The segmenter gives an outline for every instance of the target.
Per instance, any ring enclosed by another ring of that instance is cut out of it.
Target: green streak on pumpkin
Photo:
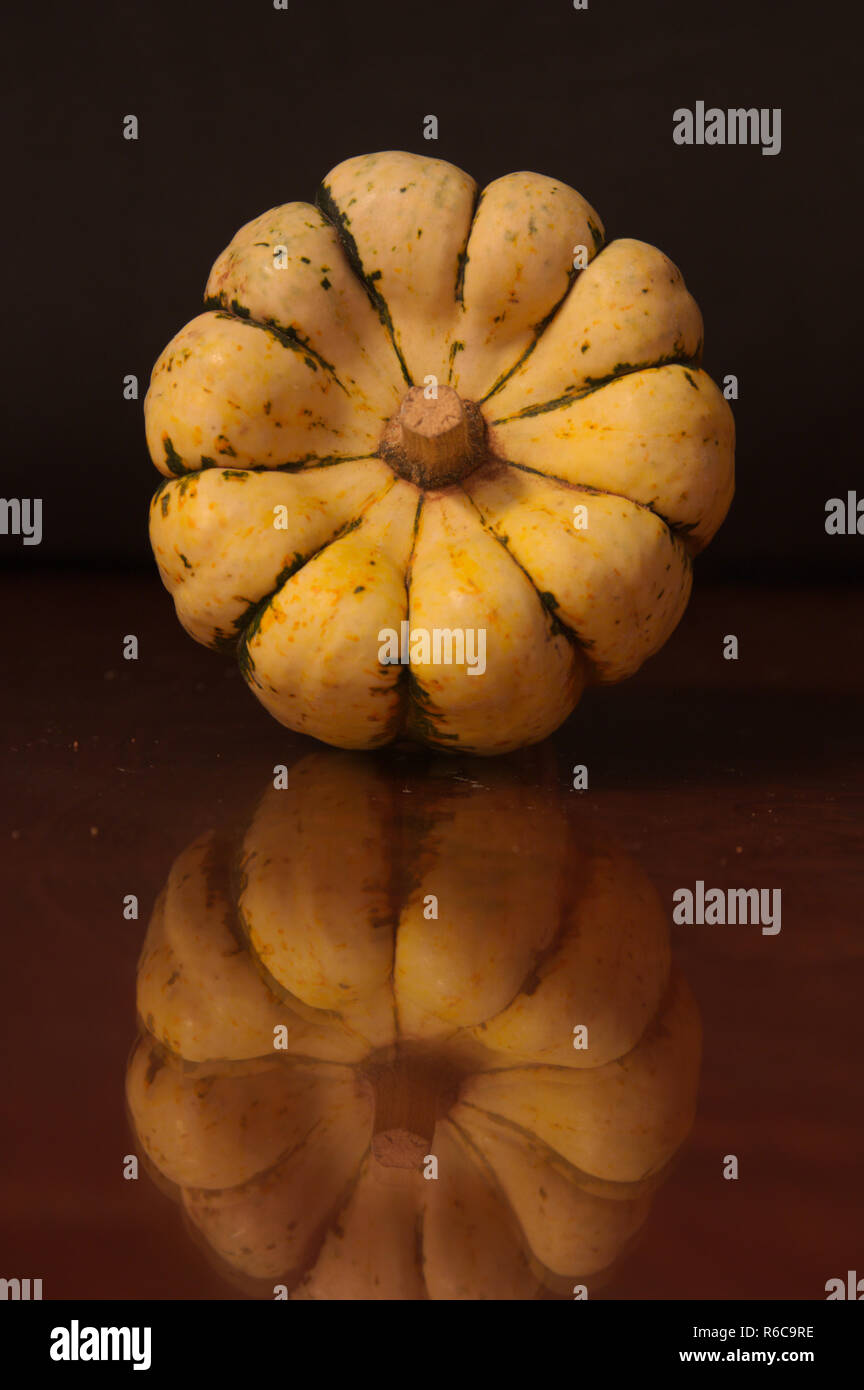
[[[596,224],[589,217],[588,222],[588,227],[594,242],[595,252],[599,252],[604,244],[604,234]]]
[[[658,370],[670,365],[679,365],[698,368],[700,362],[689,355],[684,355],[683,345],[677,345],[673,352],[653,362],[636,364],[618,363],[608,375],[595,378],[585,377],[586,385],[580,388],[574,387],[558,397],[534,406],[526,407],[510,416],[497,419],[492,422],[493,427],[515,420],[537,416],[561,408],[585,397],[602,388],[616,380],[636,372]]]
[[[459,352],[465,350],[465,346],[464,342],[456,340],[451,345],[449,352],[448,380],[452,378],[453,370],[455,363],[455,359]]]
[[[456,275],[454,296],[456,302],[464,307],[464,284],[465,274],[469,258],[467,249],[471,234],[483,197],[482,192],[475,188],[471,212],[465,241],[457,254],[456,267]]]
[[[585,651],[594,645],[590,639],[585,639],[578,633],[564,624],[557,615],[558,601],[551,592],[538,589],[531,574],[520,561],[508,544],[509,538],[487,520],[478,504],[463,488],[466,498],[476,514],[483,530],[502,547],[512,561],[522,571],[531,587],[537,595],[545,614],[549,639],[560,637],[576,648]],[[537,470],[525,469],[531,473]],[[587,491],[591,489],[579,489]]]
[[[575,267],[571,266],[568,273],[566,286],[564,292],[541,321],[536,324],[532,328],[533,337],[523,353],[511,367],[502,373],[490,389],[477,404],[482,404],[486,402],[500,390],[514,373],[522,367],[536,347],[546,329],[557,314],[565,300],[576,276],[580,273]]]
[[[238,633],[226,633],[218,628],[211,638],[209,644],[210,649],[225,655],[236,656],[237,651],[238,637]]]
[[[364,519],[362,515],[352,519],[339,528],[330,539],[317,549],[306,554],[296,552],[291,562],[280,570],[270,590],[259,600],[250,600],[246,609],[234,620],[235,636],[231,638],[219,633],[218,644],[220,650],[235,650],[241,672],[247,680],[253,683],[254,661],[248,649],[249,644],[259,629],[263,614],[286,582],[313,558],[334,542],[358,528]]]
[[[404,379],[409,386],[414,384],[397,341],[391,315],[386,301],[374,283],[381,278],[381,270],[368,273],[364,268],[357,245],[349,229],[350,219],[338,206],[328,185],[322,183],[316,194],[316,204],[320,211],[334,226],[351,269],[362,283],[369,299],[387,332],[399,362]]]
[[[292,327],[284,328],[273,319],[259,320],[252,317],[248,309],[241,309],[236,300],[232,300],[230,310],[226,308],[223,296],[205,298],[205,307],[216,310],[217,316],[230,319],[241,318],[248,326],[270,334],[285,348],[300,353],[308,365],[312,365],[310,358],[328,374],[339,388],[348,396],[349,393],[339,377],[333,364],[328,361],[305,339]]]
[[[165,452],[165,461],[167,466],[175,476],[186,472],[182,459],[175,449],[169,436],[167,434],[163,436],[163,445]]]
[[[405,680],[407,687],[409,705],[406,720],[405,730],[408,735],[426,741],[430,746],[445,748],[459,742],[458,734],[445,732],[439,729],[433,721],[434,717],[441,719],[443,714],[435,705],[431,697],[421,684],[410,665],[405,668]]]

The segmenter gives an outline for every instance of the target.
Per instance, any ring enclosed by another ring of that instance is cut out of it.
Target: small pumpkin
[[[286,789],[268,791],[238,845],[205,834],[177,859],[152,917],[139,965],[138,1006],[144,1030],[131,1058],[126,1089],[140,1143],[211,1250],[257,1293],[271,1298],[278,1282],[295,1298],[533,1298],[609,1269],[648,1214],[653,1192],[693,1121],[701,1029],[689,988],[671,964],[666,916],[647,877],[619,848],[591,842],[554,797],[534,806],[531,792],[496,767],[484,782],[378,764],[347,754],[315,753],[291,769]]]
[[[605,244],[601,219],[579,193],[557,180],[532,173],[507,174],[479,194],[469,175],[445,162],[399,151],[348,159],[326,176],[315,207],[298,201],[270,210],[243,227],[214,264],[206,288],[206,310],[179,331],[155,364],[145,406],[149,452],[166,479],[151,504],[151,539],[158,565],[184,627],[203,644],[236,652],[245,679],[264,705],[282,724],[343,748],[372,748],[405,734],[433,745],[493,755],[542,740],[573,711],[587,682],[615,682],[635,672],[673,631],[689,599],[692,557],[720,527],[733,493],[734,428],[728,404],[701,366],[702,317],[677,268],[656,248],[628,237]]]

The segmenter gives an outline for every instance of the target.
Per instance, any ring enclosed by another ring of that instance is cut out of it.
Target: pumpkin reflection
[[[178,1194],[193,1225],[226,1267],[264,1297],[280,1284],[293,1299],[532,1299],[606,1272],[646,1218],[653,1192],[692,1123],[699,1067],[700,1023],[691,992],[671,963],[666,916],[648,878],[620,849],[590,840],[567,798],[533,791],[500,765],[462,776],[458,767],[324,752],[308,756],[263,797],[242,840],[203,835],[177,858],[154,910],[138,968],[138,1007],[143,1030],[128,1065],[127,1095],[138,1138],[153,1166]]]

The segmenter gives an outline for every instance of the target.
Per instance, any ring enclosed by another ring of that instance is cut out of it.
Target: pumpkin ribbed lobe
[[[381,457],[401,476],[420,487],[434,489],[454,484],[469,474],[482,462],[485,455],[485,423],[479,409],[474,402],[463,400],[453,388],[443,385],[435,388],[435,395],[427,396],[425,388],[412,387],[385,429],[379,452]]]

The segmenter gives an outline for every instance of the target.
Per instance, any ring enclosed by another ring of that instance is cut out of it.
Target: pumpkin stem
[[[412,387],[403,399],[400,409],[388,425],[382,441],[381,454],[400,475],[423,488],[439,488],[457,481],[475,468],[482,457],[485,428],[481,413],[473,402],[463,401],[453,388],[443,385],[436,388],[436,396],[427,399],[424,387]]]
[[[429,1150],[430,1141],[410,1131],[396,1128],[378,1132],[374,1136],[372,1142],[372,1153],[381,1167],[414,1170],[422,1168],[425,1157]]]
[[[375,1094],[375,1132],[371,1149],[379,1164],[388,1168],[419,1169],[429,1151],[437,1121],[449,1108],[460,1079],[446,1063],[420,1049],[403,1044],[374,1053],[361,1070],[373,1086]]]

